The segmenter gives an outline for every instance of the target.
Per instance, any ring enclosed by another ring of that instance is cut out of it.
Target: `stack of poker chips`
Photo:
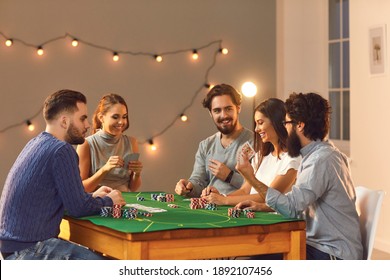
[[[132,207],[130,208],[121,209],[121,205],[114,205],[114,207],[102,207],[100,212],[100,216],[104,217],[108,217],[119,218],[121,217],[125,219],[136,219],[138,215],[144,216],[147,217],[151,217],[152,215],[151,213],[147,212],[138,212],[138,209]]]
[[[193,209],[203,209],[205,206],[207,202],[207,200],[203,198],[191,198],[190,201],[190,208]]]
[[[229,208],[228,211],[228,216],[234,218],[239,218],[242,211],[245,214],[244,215],[248,218],[253,218],[255,217],[255,213],[252,210],[248,209],[244,209],[243,211],[240,210],[240,209]]]
[[[207,210],[217,210],[217,205],[214,203],[206,203],[204,208]]]
[[[120,218],[121,216],[121,205],[117,204],[114,204],[113,208],[112,213],[113,218]]]
[[[170,203],[174,202],[174,195],[172,194],[167,194],[165,195],[166,199],[166,202]]]
[[[102,207],[100,212],[100,216],[105,217],[111,217],[112,215],[112,207],[105,206],[107,207]]]
[[[157,194],[158,193],[155,193],[151,194],[151,200],[163,202],[167,202],[169,203],[174,202],[174,195],[172,194],[161,193]]]
[[[128,219],[135,219],[137,218],[138,210],[135,208],[130,208],[128,209],[124,209],[122,213],[122,217]]]
[[[191,198],[190,203],[190,208],[193,209],[200,209],[213,210],[217,210],[217,205],[214,203],[210,203],[204,198]]]
[[[151,196],[151,200],[163,202],[166,202],[166,194],[164,193],[156,194],[158,193],[152,193]]]
[[[254,218],[255,217],[255,213],[250,211],[249,212],[248,211],[246,215],[247,217],[248,218]]]
[[[145,198],[143,196],[139,196],[138,198],[137,196],[137,201],[145,201]]]
[[[230,208],[228,210],[228,216],[234,218],[239,218],[241,213],[241,210],[240,209]]]
[[[244,209],[243,211],[247,218],[254,218],[255,216],[255,214],[252,210],[248,209]]]

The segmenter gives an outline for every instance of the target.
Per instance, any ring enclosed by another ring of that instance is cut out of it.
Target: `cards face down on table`
[[[154,207],[150,207],[139,204],[133,204],[129,203],[125,205],[125,206],[138,209],[139,210],[146,211],[150,213],[154,213],[167,212],[167,210],[159,208]]]
[[[249,160],[252,159],[255,154],[255,151],[251,144],[250,144],[249,141],[245,142],[241,148],[241,153],[242,153],[246,154]]]

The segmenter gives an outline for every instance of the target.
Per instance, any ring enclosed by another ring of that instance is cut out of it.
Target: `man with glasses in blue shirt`
[[[355,206],[356,197],[347,157],[325,139],[328,135],[330,124],[330,106],[327,100],[315,93],[299,94],[293,93],[286,101],[286,117],[284,124],[288,132],[287,147],[289,155],[294,157],[302,154],[302,161],[298,171],[296,182],[293,186],[291,192],[284,194],[263,184],[255,178],[248,159],[243,155],[236,168],[254,187],[260,195],[266,198],[266,204],[262,204],[251,201],[247,201],[237,204],[237,208],[249,208],[260,212],[267,205],[286,217],[305,219],[307,224],[306,237],[307,248],[306,253],[308,259],[362,259],[363,253],[359,223],[359,219]]]

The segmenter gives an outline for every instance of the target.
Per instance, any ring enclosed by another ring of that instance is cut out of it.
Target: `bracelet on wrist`
[[[232,178],[234,174],[234,172],[232,169],[226,178],[225,181],[226,183],[230,183]]]

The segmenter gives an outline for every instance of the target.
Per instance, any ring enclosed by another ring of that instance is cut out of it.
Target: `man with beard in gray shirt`
[[[180,179],[175,188],[177,194],[189,197],[200,197],[203,190],[207,190],[207,187],[213,186],[222,194],[226,195],[240,188],[243,182],[243,178],[235,169],[237,153],[243,144],[248,141],[252,144],[254,136],[253,132],[242,126],[239,120],[239,116],[242,96],[232,86],[225,84],[221,84],[213,87],[209,92],[203,101],[203,106],[208,109],[211,116],[218,130],[215,134],[200,142],[198,150],[195,157],[195,161],[193,171],[189,179]]]

